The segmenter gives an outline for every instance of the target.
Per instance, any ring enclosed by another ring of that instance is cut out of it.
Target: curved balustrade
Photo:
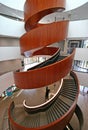
[[[33,113],[25,113],[27,110],[25,111],[22,106],[22,111],[23,117],[24,115],[23,120],[19,121],[17,117],[16,119],[16,114],[19,115],[16,111],[16,107],[12,104],[10,106],[9,111],[9,117],[10,125],[12,130],[60,130],[64,130],[64,129],[69,122],[72,117],[72,116],[75,111],[77,100],[78,99],[79,87],[78,80],[76,76],[73,72],[71,72],[72,76],[71,79],[66,79],[64,78],[71,70],[72,65],[75,53],[75,49],[73,50],[71,54],[66,57],[65,57],[60,60],[59,58],[60,56],[58,52],[58,49],[52,48],[47,48],[46,46],[50,45],[53,43],[58,42],[63,40],[67,37],[68,27],[69,21],[64,21],[56,22],[44,25],[45,24],[42,25],[38,24],[39,20],[44,16],[51,13],[61,9],[61,10],[65,9],[65,0],[26,0],[25,4],[24,11],[25,28],[27,32],[20,39],[20,44],[21,54],[23,54],[27,51],[31,52],[33,54],[31,55],[46,54],[52,55],[53,59],[51,58],[50,64],[49,62],[47,62],[39,67],[41,68],[37,68],[30,70],[26,72],[14,72],[14,78],[16,86],[22,89],[27,89],[40,88],[53,83],[59,80],[64,79],[63,84],[59,93],[54,96],[50,102],[49,101],[44,104],[37,107],[36,106],[37,110],[39,108],[40,110]],[[24,100],[24,104],[26,108],[28,108],[29,110],[29,106],[26,105]],[[47,108],[45,109],[41,112],[41,108],[43,108],[43,107]],[[33,111],[31,110],[35,108],[30,108],[30,111]],[[14,109],[12,109],[12,105],[14,106]],[[28,119],[27,122],[26,121],[25,123],[26,119]],[[21,108],[20,109],[17,108],[19,111]],[[54,100],[55,97],[55,102]],[[25,115],[28,114],[27,116]]]
[[[67,21],[59,21],[61,22],[56,22],[49,24],[43,25],[31,30],[23,35],[20,39],[20,44],[21,54],[24,54],[25,51],[27,51],[43,47],[50,45],[53,43],[63,41],[65,38],[66,40],[67,35],[69,22]]]
[[[57,91],[53,96],[53,97],[44,103],[40,105],[35,106],[31,106],[27,105],[25,99],[23,102],[24,107],[27,112],[29,113],[33,113],[37,112],[35,113],[39,112],[46,111],[44,110],[50,107],[51,104],[52,106],[52,104],[57,98],[63,83],[63,80],[61,80],[60,86],[59,86]]]
[[[67,75],[71,69],[74,56],[75,52],[75,49],[72,54],[62,60],[47,66],[40,68],[32,70],[30,70],[26,72],[15,72],[14,75],[15,82],[16,86],[18,86],[20,88],[24,89],[28,89],[39,88],[53,83],[61,79]]]
[[[34,66],[27,70],[29,70],[37,68],[43,67],[50,64],[55,62],[55,60],[56,62],[60,54],[60,49],[59,48],[51,47],[44,47],[44,48],[34,52],[32,55],[42,55],[40,54],[44,55],[48,55],[51,57],[49,58],[43,62],[38,64],[39,65]]]
[[[46,3],[46,0],[34,0],[30,1],[32,0],[27,0],[25,3],[24,9],[25,13],[24,15],[25,23],[25,28],[27,31],[31,28],[33,28],[37,26],[39,25],[37,25],[39,20],[46,15],[50,14],[51,13],[55,12],[55,11],[60,9],[61,11],[61,9],[64,10],[65,8],[65,0],[48,0]]]
[[[14,114],[16,106],[14,108],[14,104],[10,105],[9,111],[9,115],[10,125],[12,126],[13,130],[33,130],[31,129],[35,130],[39,129],[40,130],[54,130],[52,129],[59,130],[57,129],[63,130],[65,127],[69,122],[75,110],[76,105],[79,92],[79,85],[77,77],[75,73],[73,72],[71,72],[71,78],[69,79],[64,79],[63,82],[63,87],[62,87],[59,95],[58,96],[58,97],[55,102],[51,105],[50,106],[50,107],[44,110],[42,114],[41,111],[37,113],[30,113],[27,115],[25,115],[25,111],[23,108],[22,113],[24,113],[25,117],[21,118],[21,120],[19,123],[19,119],[18,115],[21,116],[17,112]],[[28,127],[28,123],[25,124],[25,123],[22,124],[22,119],[23,121],[24,123],[27,120],[29,121],[30,127]],[[17,108],[19,111],[21,108],[22,107]],[[43,120],[44,122],[43,121],[41,125],[41,120]],[[47,122],[46,124],[45,121],[44,120],[48,121]],[[36,118],[37,118],[37,122],[36,122]],[[38,122],[39,120],[39,123],[37,123]],[[44,117],[45,119],[43,119]]]
[[[53,47],[44,47],[40,49],[39,49],[32,54],[33,56],[36,55],[42,55],[40,54],[44,55],[48,55],[53,56],[57,54],[58,51],[59,53],[60,49],[59,48]]]

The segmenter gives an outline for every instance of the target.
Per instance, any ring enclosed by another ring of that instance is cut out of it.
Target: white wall
[[[9,60],[14,59],[21,58],[20,51],[20,47],[0,47],[0,61]]]
[[[18,38],[5,37],[0,37],[0,47],[3,46],[1,47],[14,46],[19,46],[20,39]]]
[[[2,16],[0,16],[0,35],[4,35],[11,36],[18,37],[22,36],[25,32],[24,26],[24,22],[20,22],[15,20],[9,19]]]
[[[71,10],[81,6],[87,2],[88,2],[88,0],[66,0],[66,10],[65,11]]]
[[[0,3],[5,4],[5,5],[15,9],[22,10],[23,10],[24,6],[24,4],[26,0],[13,0],[15,1],[11,0],[0,0]]]
[[[79,82],[79,84],[83,86],[88,87],[88,79],[87,81],[88,77],[88,73],[84,73],[78,72],[75,71],[75,72],[77,75]]]
[[[76,51],[74,59],[77,60],[82,60],[85,61],[83,60],[88,61],[88,48],[76,48]]]
[[[83,36],[83,38],[87,37],[88,39],[88,27],[87,29],[88,25],[88,20],[82,20],[78,21],[73,21],[69,22],[68,36],[68,38],[82,38]]]

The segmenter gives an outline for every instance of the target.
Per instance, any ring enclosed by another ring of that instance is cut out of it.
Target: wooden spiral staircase
[[[63,83],[61,88],[58,94],[57,98],[53,99],[53,101],[50,105],[46,104],[43,109],[38,109],[31,113],[31,112],[28,113],[29,110],[23,106],[17,107],[14,102],[12,102],[9,108],[8,112],[9,124],[9,128],[12,130],[59,130],[72,129],[72,128],[69,124],[70,121],[75,111],[78,112],[79,108],[78,106],[77,108],[77,102],[79,91],[79,85],[77,77],[74,72],[71,71],[72,64],[74,57],[75,53],[74,49],[71,54],[65,57],[61,57],[59,54],[59,48],[51,47],[46,47],[53,43],[58,42],[63,40],[67,37],[68,27],[69,21],[61,21],[48,24],[40,24],[38,23],[41,18],[45,16],[58,10],[60,10],[60,11],[65,9],[65,0],[26,0],[24,7],[24,14],[25,28],[27,32],[20,39],[20,44],[21,52],[22,56],[27,51],[31,52],[31,56],[38,55],[50,55],[52,58],[42,64],[39,65],[25,72],[20,72],[20,70],[15,72],[14,73],[14,78],[16,86],[21,89],[27,89],[40,88],[48,85],[61,80],[62,79],[63,79]],[[69,79],[65,79],[65,78],[70,72],[70,77]],[[81,125],[82,123],[80,119]]]

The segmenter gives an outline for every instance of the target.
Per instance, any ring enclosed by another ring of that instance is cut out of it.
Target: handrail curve
[[[27,105],[25,100],[23,101],[23,105],[25,109],[28,113],[33,113],[42,111],[46,111],[44,110],[49,107],[56,99],[57,98],[63,83],[63,79],[62,79],[59,87],[58,88],[57,92],[54,94],[52,98],[45,102],[39,105],[33,106],[31,106]]]
[[[65,0],[48,0],[46,3],[46,0],[31,0],[33,1],[29,0],[26,0],[24,7],[24,12],[25,10],[24,14],[25,26],[26,31],[28,31],[33,28],[38,26],[38,21],[43,17],[54,12],[55,12],[55,11],[60,9],[61,11],[61,9],[64,10],[65,8]]]
[[[35,128],[27,128],[23,126],[22,126],[16,122],[14,120],[12,116],[12,111],[14,110],[15,106],[12,101],[12,104],[11,102],[8,112],[9,118],[11,127],[14,128],[11,130],[54,130],[52,129],[59,130],[57,129],[63,130],[65,127],[69,122],[71,118],[72,117],[76,107],[78,97],[79,93],[79,89],[78,85],[79,87],[79,82],[75,73],[73,72],[71,72],[71,74],[73,77],[78,86],[77,85],[78,89],[78,93],[77,91],[76,96],[72,105],[68,111],[62,116],[55,121],[44,126],[42,126]]]
[[[49,65],[44,67],[32,70],[31,70],[24,72],[14,72],[14,75],[15,83],[19,88],[26,89],[30,89],[43,87],[47,85],[51,84],[59,80],[60,80],[68,74],[71,69],[74,56],[75,53],[75,49],[70,55],[62,60]],[[58,69],[58,74],[57,72]]]

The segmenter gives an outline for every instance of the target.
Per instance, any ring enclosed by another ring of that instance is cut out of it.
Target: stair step
[[[46,116],[47,118],[46,112],[41,112],[40,115],[40,126],[47,125],[48,123],[47,119]]]
[[[58,97],[70,107],[72,105],[73,101],[70,99],[61,95]]]
[[[56,100],[50,107],[46,109],[42,112],[34,113],[35,114],[30,114],[26,113],[23,107],[16,107],[13,112],[14,113],[13,116],[14,119],[23,126],[27,127],[28,128],[35,128],[46,125],[55,121],[61,117],[69,110],[75,99],[77,92],[77,87],[73,79],[64,79],[63,82],[63,84],[59,94]],[[18,117],[17,118],[17,119],[14,118]]]
[[[69,95],[61,94],[62,96],[67,98],[73,101],[74,101],[74,97],[70,97]]]
[[[28,114],[30,115],[25,117],[25,118],[21,123],[21,125],[26,127],[29,128],[34,128],[35,126],[35,128],[39,126],[40,126],[40,113],[36,113],[38,114]]]

